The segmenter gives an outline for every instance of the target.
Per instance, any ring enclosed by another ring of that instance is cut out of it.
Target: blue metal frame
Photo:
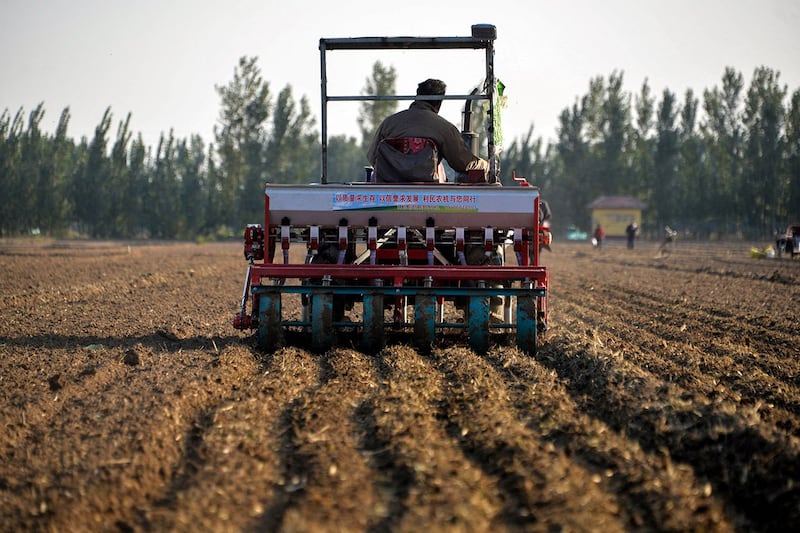
[[[488,287],[358,286],[336,285],[327,286],[313,285],[258,285],[251,288],[252,295],[259,303],[259,322],[258,326],[259,346],[271,351],[283,344],[283,328],[297,327],[308,329],[311,335],[311,346],[314,351],[325,352],[333,346],[337,329],[354,328],[362,330],[362,346],[369,351],[376,351],[383,347],[385,328],[406,329],[413,334],[415,347],[422,353],[428,353],[434,345],[437,331],[448,329],[466,329],[470,347],[478,353],[485,353],[489,349],[490,330],[516,330],[516,344],[524,353],[535,354],[538,334],[537,298],[547,295],[544,287]],[[334,321],[333,302],[336,296],[358,296],[364,304],[362,321]],[[384,302],[398,297],[414,299],[414,321],[407,323],[386,322],[384,318]],[[311,313],[309,319],[295,320],[283,320],[281,297],[289,294],[305,295],[311,303]],[[490,323],[490,300],[496,296],[515,297],[517,302],[516,323]],[[466,319],[462,324],[437,320],[437,299],[450,300],[457,297],[467,298]]]

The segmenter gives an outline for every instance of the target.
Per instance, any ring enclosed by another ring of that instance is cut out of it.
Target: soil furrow
[[[800,392],[797,387],[763,373],[754,364],[746,365],[754,357],[744,358],[735,354],[742,349],[736,345],[722,343],[713,347],[716,353],[710,354],[700,349],[690,336],[669,341],[658,331],[666,329],[663,325],[653,323],[653,318],[625,310],[619,310],[620,324],[609,322],[595,302],[562,301],[561,304],[571,317],[579,318],[586,324],[596,324],[605,319],[607,326],[592,333],[595,342],[607,345],[608,349],[618,351],[650,372],[664,376],[691,389],[697,389],[710,398],[721,398],[753,405],[777,425],[796,437],[800,431],[797,416],[800,411]]]
[[[141,512],[136,523],[148,529],[166,530],[243,531],[251,528],[261,530],[268,525],[277,503],[284,499],[289,482],[285,478],[283,455],[287,446],[289,426],[282,414],[288,406],[318,385],[320,369],[316,359],[303,351],[287,348],[265,359],[233,393],[216,406],[196,453],[197,462],[191,475],[179,481]],[[241,487],[231,487],[231,479],[246,480]],[[252,352],[242,352],[240,357],[256,359]]]
[[[726,531],[734,528],[722,511],[722,505],[713,498],[708,483],[696,477],[691,469],[681,465],[672,465],[665,469],[665,458],[662,452],[649,453],[621,433],[583,411],[573,402],[565,386],[556,373],[530,358],[510,350],[489,354],[489,361],[503,376],[505,382],[514,384],[509,390],[510,399],[522,415],[518,418],[539,433],[544,441],[553,443],[567,455],[593,472],[592,480],[619,499],[619,509],[628,529],[668,530],[681,531],[693,529]]]
[[[674,340],[691,339],[693,343],[712,351],[723,342],[743,345],[747,356],[758,354],[764,359],[754,361],[766,372],[788,381],[795,379],[800,375],[800,362],[794,363],[800,353],[800,345],[796,339],[796,333],[790,324],[786,324],[786,331],[781,331],[774,328],[777,323],[774,319],[769,319],[769,324],[759,323],[753,320],[752,314],[743,308],[736,313],[725,316],[722,307],[680,297],[666,298],[643,293],[641,288],[621,286],[611,282],[600,289],[600,294],[612,304],[617,303],[627,312],[635,316],[651,316],[655,310],[660,314],[656,325],[663,327],[665,339]],[[769,331],[769,335],[763,335],[765,329]],[[773,360],[780,357],[780,362]]]
[[[503,517],[511,526],[523,527],[580,529],[580,524],[592,523],[602,531],[621,531],[619,503],[613,495],[601,491],[594,480],[594,473],[573,462],[552,444],[539,438],[538,432],[531,430],[519,417],[509,398],[510,392],[492,367],[482,358],[465,349],[452,348],[436,354],[434,364],[446,376],[444,402],[450,433],[458,440],[468,455],[489,474],[499,476],[504,498],[508,500]]]
[[[347,524],[362,531],[385,517],[385,506],[381,495],[372,484],[362,481],[372,477],[372,469],[359,447],[361,430],[355,423],[357,409],[366,396],[378,386],[374,367],[366,356],[354,351],[336,349],[322,356],[322,384],[299,400],[291,411],[291,454],[288,459],[287,486],[290,496],[280,518],[280,529],[295,531],[324,530],[332,524]]]
[[[290,346],[270,355],[258,353],[253,333],[233,330],[230,321],[239,308],[246,265],[239,242],[144,244],[113,243],[26,241],[24,249],[0,247],[0,440],[0,529],[16,531],[288,531],[292,530],[393,531],[539,531],[544,529],[662,531],[787,531],[800,521],[800,347],[795,326],[800,322],[800,261],[752,259],[748,243],[680,243],[670,258],[654,259],[657,243],[638,243],[634,251],[612,242],[600,249],[558,241],[543,256],[550,273],[550,330],[541,336],[538,355],[527,358],[498,335],[488,355],[479,357],[449,336],[424,358],[406,345],[410,337],[387,333],[388,346],[373,357],[349,349],[345,336],[328,355],[309,353],[307,335],[286,335]],[[300,316],[299,298],[284,301],[288,315]],[[307,250],[293,246],[290,252],[301,263]]]
[[[401,515],[388,517],[382,524],[390,529],[401,531],[418,531],[423,523],[430,530],[481,531],[496,530],[503,525],[501,497],[495,476],[485,473],[482,468],[464,455],[457,440],[452,437],[442,419],[446,415],[438,410],[445,400],[444,377],[414,351],[402,346],[386,348],[380,355],[382,386],[374,400],[374,421],[377,442],[386,443],[388,448],[372,455],[392,472],[391,477],[408,483],[393,490],[393,507],[402,511]]]
[[[33,433],[33,441],[24,448],[29,459],[16,475],[30,480],[27,490],[34,494],[37,510],[18,523],[57,530],[68,528],[102,529],[131,521],[136,509],[141,508],[177,476],[193,453],[198,421],[240,378],[240,374],[217,376],[218,387],[209,389],[208,382],[214,378],[213,366],[207,365],[183,365],[172,374],[165,372],[155,375],[138,366],[129,366],[115,382],[109,382],[90,394],[71,398],[63,397],[65,405],[49,426]],[[149,354],[142,365],[159,364],[169,366],[168,360],[160,354]],[[190,366],[196,366],[193,380],[187,382],[184,370]],[[187,353],[182,356],[192,358],[205,357],[198,353]],[[151,390],[151,395],[140,395],[143,390]],[[81,502],[93,502],[89,508]]]
[[[567,335],[550,341],[547,350],[536,358],[553,370],[567,383],[570,394],[580,407],[640,444],[648,452],[665,449],[672,461],[690,464],[697,475],[707,477],[731,508],[745,515],[750,521],[775,527],[787,519],[800,520],[800,512],[795,503],[800,495],[800,488],[779,478],[778,470],[792,477],[800,476],[800,446],[797,441],[762,422],[756,410],[727,401],[710,401],[699,394],[683,390],[650,376],[621,357]],[[768,465],[762,462],[763,457],[771,457]]]

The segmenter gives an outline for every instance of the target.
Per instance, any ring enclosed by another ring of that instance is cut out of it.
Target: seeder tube
[[[250,286],[251,275],[253,264],[251,261],[248,265],[241,302],[240,316],[246,316],[246,308]]]

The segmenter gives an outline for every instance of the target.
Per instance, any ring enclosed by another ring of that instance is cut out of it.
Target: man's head
[[[446,89],[446,85],[443,81],[436,79],[428,79],[418,84],[417,91],[417,95],[434,96],[444,96]],[[443,100],[439,100],[426,100],[438,111]]]

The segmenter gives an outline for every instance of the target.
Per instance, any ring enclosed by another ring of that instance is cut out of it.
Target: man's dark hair
[[[436,96],[445,94],[446,89],[446,85],[443,81],[436,79],[428,79],[418,84],[417,91],[417,95]],[[431,103],[438,112],[439,107],[441,106],[442,100],[425,100]]]
[[[436,79],[428,79],[418,84],[417,95],[444,95],[446,90],[446,85],[443,81]]]

